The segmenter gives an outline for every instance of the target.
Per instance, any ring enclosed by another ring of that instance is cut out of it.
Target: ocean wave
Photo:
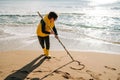
[[[71,36],[72,33],[74,35],[74,39],[79,38],[81,36],[81,33],[87,33],[91,33],[89,37],[87,34],[82,34],[84,36],[82,37],[87,37],[89,38],[98,40],[111,43],[119,44],[119,40],[120,41],[118,38],[120,35],[118,34],[120,30],[119,26],[120,26],[119,22],[120,20],[119,15],[118,17],[114,17],[102,16],[103,17],[95,16],[90,16],[83,13],[84,14],[80,13],[60,13],[59,16],[59,18],[56,23],[57,24],[56,27],[58,27],[58,31],[61,31],[61,33],[71,33],[66,36],[64,35],[66,34],[61,34],[64,36],[68,38],[69,38],[68,36],[72,37]],[[35,31],[35,29],[40,20],[39,16],[38,16],[36,12],[36,15],[28,15],[30,14],[26,15],[13,14],[0,15],[0,29],[1,27],[5,27],[7,26],[8,28],[11,27],[13,28],[9,29],[10,33],[14,34],[13,33],[13,31],[15,35],[21,35],[28,34],[28,36],[34,33]],[[106,33],[105,34],[101,33],[99,33],[99,31],[106,31]],[[109,33],[112,32],[116,32],[112,34]],[[77,33],[78,31],[77,35],[78,34],[76,37],[76,31]],[[45,15],[43,14],[42,14],[43,16]],[[64,27],[59,27],[62,26]],[[94,35],[97,34],[99,35]],[[90,37],[93,36],[95,37]],[[97,30],[98,32],[96,32]]]
[[[40,18],[36,15],[19,15],[15,14],[17,15],[13,15],[9,14],[11,15],[0,15],[0,25],[24,25],[37,24],[37,23],[39,19],[37,18]]]
[[[3,30],[0,29],[0,40],[2,40],[3,38],[3,41],[6,37],[10,37],[15,35],[13,34],[8,33]]]
[[[107,27],[103,27],[95,26],[90,26],[78,24],[71,24],[67,23],[59,22],[59,24],[71,27],[77,27],[84,28],[89,29],[87,28],[94,29],[107,29]]]
[[[119,31],[120,29],[119,27],[120,23],[119,25],[120,18],[118,17],[107,17],[103,16],[101,19],[100,17],[101,21],[102,22],[96,22],[96,23],[93,21],[91,21],[97,19],[97,17],[91,16],[89,16],[84,13],[60,13],[59,16],[59,20],[58,18],[57,24],[61,26],[61,25],[64,26],[74,27],[78,28],[77,27],[89,29],[102,29],[117,30]],[[0,17],[0,25],[3,26],[26,26],[28,25],[33,26],[37,25],[40,19],[38,15],[37,14],[35,15],[36,14],[32,15],[27,14],[29,15],[12,14],[14,15],[10,14],[1,14]],[[42,14],[43,17],[46,14]],[[114,23],[111,22],[115,21],[114,22]],[[99,20],[99,17],[98,18]],[[93,22],[95,23],[92,23]]]
[[[74,30],[72,31],[68,29],[66,30],[62,29],[64,30],[60,29],[59,30],[61,31],[60,36],[60,38],[62,38],[70,40],[79,41],[88,39],[92,39],[90,41],[96,40],[102,42],[100,41],[107,43],[105,42],[113,44],[120,45],[120,40],[118,39],[119,40],[114,39],[116,40],[109,38],[103,38],[103,37],[107,37],[110,35],[106,36],[108,35],[105,36],[105,35],[102,37],[90,35],[85,33],[82,33],[85,31],[81,32],[83,31],[79,32],[81,31],[75,31],[74,33]],[[94,34],[94,31],[93,32]],[[71,38],[71,36],[72,36],[72,37]],[[115,39],[115,36],[114,37]]]
[[[33,14],[14,14],[16,13],[10,14],[0,14],[0,16],[4,16],[2,17],[7,16],[11,16],[12,18],[12,16],[25,17],[30,17],[28,16],[34,17],[38,16],[37,13],[37,11],[35,15],[35,13]],[[62,15],[85,15],[85,13],[79,13],[75,12],[77,13],[73,12],[61,12],[57,15],[61,16]],[[46,15],[42,13],[41,15],[43,16]]]
[[[115,7],[113,8],[110,9],[116,10],[120,10],[120,7]]]
[[[116,44],[120,45],[120,42],[118,41],[113,41],[109,40],[96,37],[94,37],[84,34],[84,36],[89,38],[102,41],[110,43]]]

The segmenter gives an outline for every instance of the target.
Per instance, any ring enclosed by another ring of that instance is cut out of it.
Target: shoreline
[[[66,63],[72,60],[71,59],[68,55],[67,55],[65,51],[50,51],[50,53],[52,57],[50,60],[47,60],[43,58],[39,58],[39,59],[35,61],[43,52],[42,52],[38,50],[15,50],[17,51],[0,52],[0,69],[1,67],[0,74],[0,79],[3,80],[3,79],[8,80],[10,80],[6,78],[10,78],[12,76],[15,78],[19,78],[22,80],[26,79],[30,80],[34,79],[38,80],[40,79],[51,72],[52,71]],[[109,54],[94,52],[86,52],[74,51],[70,51],[70,53],[74,59],[80,61],[82,65],[83,63],[85,66],[85,68],[81,70],[74,70],[71,68],[70,68],[71,66],[76,68],[80,68],[79,67],[76,63],[72,63],[60,69],[44,79],[46,80],[50,80],[57,79],[62,80],[66,79],[75,80],[87,80],[91,79],[100,80],[109,80],[107,79],[115,80],[120,79],[120,71],[119,73],[120,67],[120,55],[113,54]]]
[[[71,39],[67,39],[63,38],[60,37],[60,39],[68,51],[75,51],[90,52],[97,52],[111,54],[120,54],[120,48],[119,50],[120,46],[118,45],[110,44],[105,42],[95,41],[90,42],[86,40],[77,40],[75,41]],[[1,52],[11,51],[16,50],[25,50],[23,49],[30,50],[42,50],[40,45],[36,36],[32,36],[34,37],[25,38],[21,39],[23,38],[18,39],[20,38],[16,39],[18,38],[10,40],[8,40],[0,41],[1,46],[0,51]],[[65,51],[64,49],[59,42],[55,39],[53,35],[51,36],[50,37],[50,50],[53,51]]]

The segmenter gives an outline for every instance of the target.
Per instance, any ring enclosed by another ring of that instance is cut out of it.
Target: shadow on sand
[[[35,59],[31,62],[20,69],[13,73],[7,76],[4,80],[24,80],[32,71],[38,67],[45,61],[46,57],[42,55],[41,55]],[[34,79],[37,80],[39,79]],[[36,64],[36,62],[37,62],[37,63]]]

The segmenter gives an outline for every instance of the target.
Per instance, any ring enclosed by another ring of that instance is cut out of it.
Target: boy
[[[37,30],[37,34],[39,42],[44,52],[44,55],[49,58],[50,58],[49,53],[50,43],[49,36],[50,34],[54,34],[56,36],[54,37],[58,39],[58,38],[57,34],[58,35],[57,31],[55,27],[55,24],[54,23],[58,17],[56,13],[54,12],[50,12],[49,14],[45,15],[43,19],[42,19],[38,25]]]

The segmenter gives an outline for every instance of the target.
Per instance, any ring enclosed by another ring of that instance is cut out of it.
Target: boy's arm
[[[58,35],[57,31],[54,25],[53,30],[55,35]]]
[[[46,34],[50,34],[50,32],[46,31],[45,30],[45,23],[42,19],[41,21],[42,27],[42,32]]]

